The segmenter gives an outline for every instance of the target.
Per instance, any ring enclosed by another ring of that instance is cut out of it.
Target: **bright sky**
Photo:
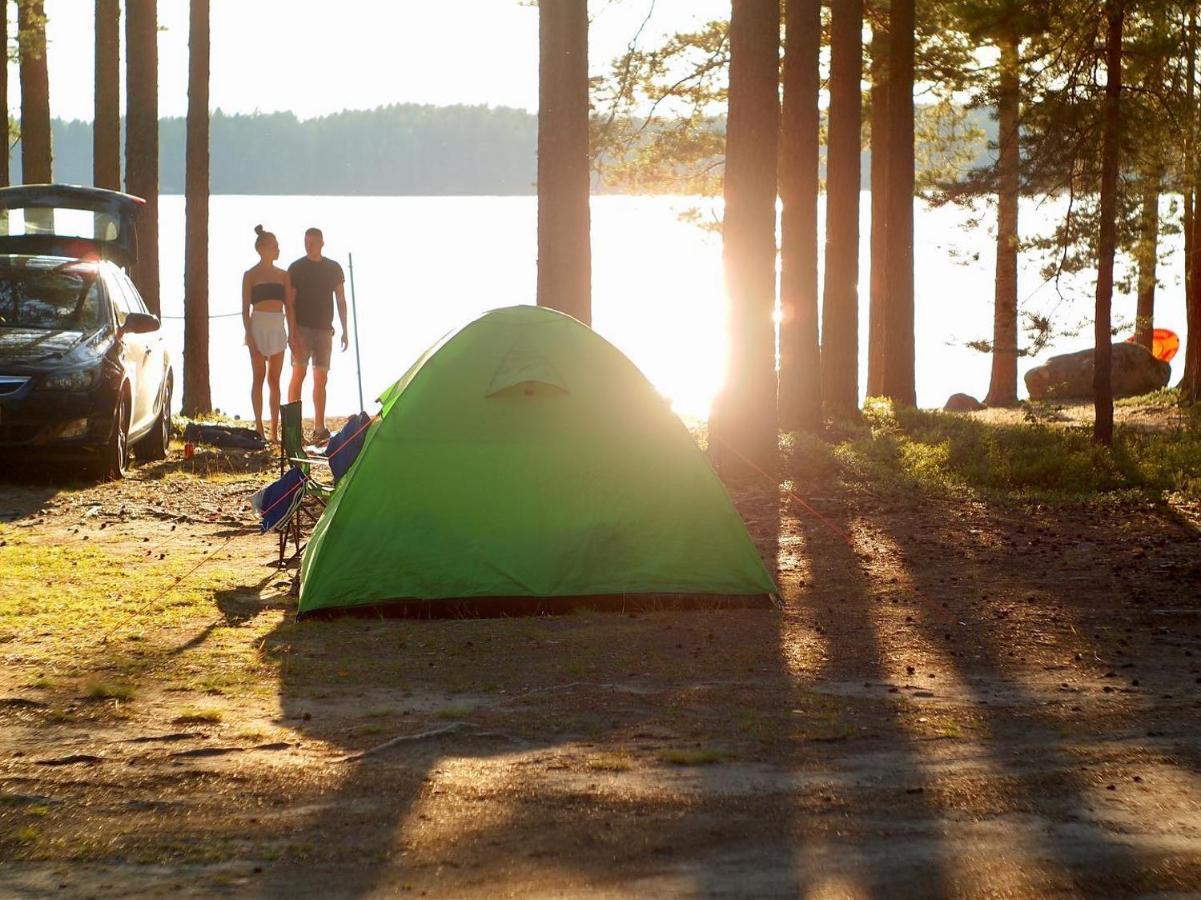
[[[537,105],[537,9],[510,0],[212,0],[211,106],[229,112],[291,110],[305,118],[349,108],[368,108],[396,102],[506,105],[534,110]],[[92,119],[95,8],[92,0],[47,0],[51,115],[69,119]],[[653,7],[653,13],[641,44],[651,46],[657,37],[728,15],[730,0],[591,0],[590,60],[594,74],[605,71],[611,59],[623,51]],[[160,115],[181,117],[186,111],[188,4],[185,0],[159,0]],[[19,93],[15,63],[10,70],[10,108],[18,115]]]

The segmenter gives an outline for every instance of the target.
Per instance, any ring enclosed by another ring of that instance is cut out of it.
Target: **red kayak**
[[[1177,334],[1169,329],[1155,328],[1152,333],[1152,355],[1157,359],[1169,363],[1177,353],[1180,347],[1180,340]],[[1135,340],[1133,336],[1126,340],[1131,344]]]

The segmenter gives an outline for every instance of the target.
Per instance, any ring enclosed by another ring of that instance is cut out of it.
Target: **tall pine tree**
[[[586,0],[541,0],[539,7],[539,39],[540,43],[537,186],[538,196],[538,222],[537,304],[570,314],[586,324],[591,324],[590,174],[589,133],[588,17]]]
[[[821,361],[823,402],[832,410],[846,412],[858,408],[858,294],[860,151],[863,0],[831,0],[830,75],[830,99],[828,132],[825,264],[823,294]]]
[[[209,279],[208,262],[209,240],[210,141],[209,90],[210,68],[210,0],[190,0],[188,107],[186,129],[186,189],[184,299],[184,364],[183,411],[185,415],[194,416],[211,410],[209,367]]]
[[[144,199],[145,203],[138,220],[138,261],[130,274],[149,310],[156,315],[160,312],[159,279],[158,179],[159,172],[157,16],[155,0],[126,0],[126,81],[127,89],[126,120],[126,190]]]
[[[783,103],[779,168],[779,192],[782,199],[779,351],[779,423],[786,429],[800,428],[812,430],[821,424],[821,381],[818,324],[818,215],[820,116],[818,104],[820,78],[821,0],[785,0],[785,55],[783,67]]]
[[[726,382],[715,403],[710,426],[713,456],[723,466],[737,470],[751,463],[760,467],[772,465],[777,447],[775,340],[777,151],[780,122],[779,86],[780,7],[778,0],[734,0],[730,25],[730,78],[724,187],[723,254],[727,298],[728,362]]]

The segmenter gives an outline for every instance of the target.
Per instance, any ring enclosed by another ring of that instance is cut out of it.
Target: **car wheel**
[[[123,393],[115,416],[112,431],[107,442],[100,449],[95,464],[95,473],[101,480],[118,480],[124,477],[128,468],[130,456],[128,438],[130,419],[130,401],[127,395]]]
[[[139,457],[148,460],[164,460],[167,456],[171,433],[171,415],[172,383],[169,378],[164,388],[164,394],[162,406],[159,416],[149,434],[137,444],[136,450]]]

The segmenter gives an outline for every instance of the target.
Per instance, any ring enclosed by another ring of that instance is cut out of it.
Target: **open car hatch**
[[[107,259],[122,267],[129,267],[137,262],[137,237],[135,221],[145,201],[135,196],[103,189],[63,185],[23,185],[0,189],[0,254],[44,255],[83,259]]]

